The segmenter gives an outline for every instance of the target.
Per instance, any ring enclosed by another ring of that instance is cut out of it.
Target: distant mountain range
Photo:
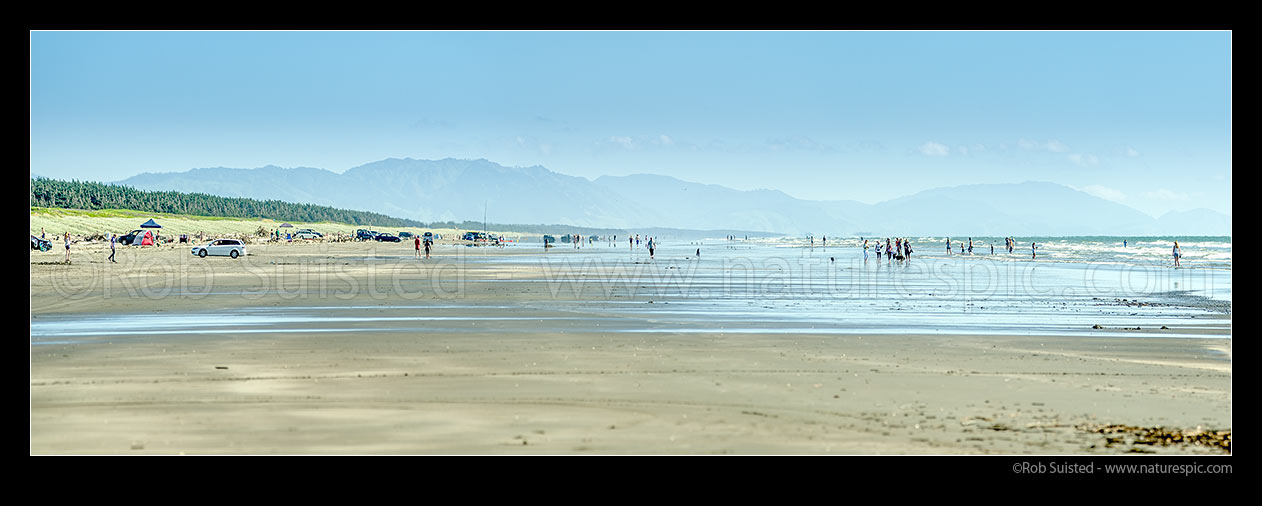
[[[1132,208],[1054,183],[982,184],[932,189],[872,205],[854,201],[817,201],[797,199],[777,190],[741,191],[717,185],[688,182],[662,175],[603,176],[593,180],[556,173],[542,167],[507,167],[485,160],[422,160],[390,158],[356,167],[339,174],[325,169],[265,167],[253,169],[206,168],[174,173],[145,173],[117,182],[143,190],[170,190],[259,199],[271,199],[370,211],[427,222],[440,221],[482,220],[485,208],[486,220],[498,223],[564,223],[587,227],[631,229],[653,227],[762,231],[795,235],[996,235],[1230,235],[1231,217],[1206,209],[1169,213],[1157,219]]]

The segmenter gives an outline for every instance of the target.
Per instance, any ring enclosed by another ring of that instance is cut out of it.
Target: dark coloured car
[[[390,234],[386,233],[380,233],[375,236],[374,239],[380,242],[400,242],[401,240],[400,238]]]
[[[365,229],[357,229],[356,231],[355,240],[364,241],[371,240],[375,240],[379,232],[374,231]]]
[[[49,251],[52,247],[51,242],[33,235],[31,235],[31,249],[34,250],[45,251]]]

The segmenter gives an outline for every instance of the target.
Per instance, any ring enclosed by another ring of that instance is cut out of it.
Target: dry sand
[[[652,296],[605,294],[645,306],[643,318],[602,319],[574,308],[572,296],[552,294],[539,263],[498,261],[543,254],[541,248],[478,249],[439,247],[430,263],[413,260],[410,245],[254,245],[248,260],[193,259],[186,248],[119,249],[119,264],[103,264],[104,250],[74,250],[73,265],[58,265],[62,252],[31,253],[31,321],[115,314],[160,314],[233,309],[326,307],[321,315],[351,317],[405,305],[404,314],[510,317],[519,319],[442,322],[411,332],[373,331],[381,322],[360,322],[355,332],[232,333],[186,336],[175,334],[30,346],[30,449],[33,454],[1109,454],[1132,452],[1222,454],[1207,446],[1115,444],[1084,427],[1113,424],[1230,430],[1231,420],[1230,339],[1022,336],[623,332],[653,323]],[[548,318],[587,318],[600,324],[559,327]]]

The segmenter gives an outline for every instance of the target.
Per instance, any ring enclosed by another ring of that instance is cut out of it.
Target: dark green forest
[[[348,210],[316,205],[291,203],[275,200],[260,201],[255,199],[222,197],[200,193],[184,193],[172,191],[143,191],[127,186],[73,180],[66,181],[43,178],[32,178],[30,188],[30,206],[35,207],[62,208],[91,210],[112,209],[124,209],[148,212],[234,218],[264,218],[280,221],[315,222],[331,222],[384,227],[425,227],[420,221],[392,217],[377,213]]]

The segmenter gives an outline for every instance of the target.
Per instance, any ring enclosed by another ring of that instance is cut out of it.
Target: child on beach
[[[70,240],[68,232],[64,232],[65,255],[66,253],[65,259],[65,263],[68,264],[70,263]]]
[[[1173,247],[1174,266],[1179,268],[1180,264],[1181,251],[1176,240]]]

